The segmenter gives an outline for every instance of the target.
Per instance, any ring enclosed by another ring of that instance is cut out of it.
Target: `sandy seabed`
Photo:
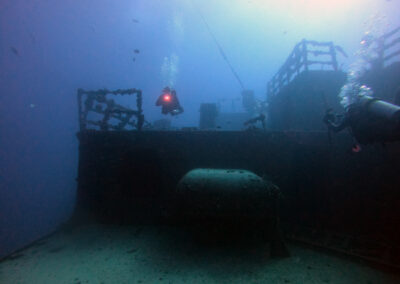
[[[68,232],[64,230],[36,243],[28,248],[17,253],[0,263],[0,283],[10,284],[15,283],[43,284],[50,283],[67,283],[71,284],[96,283],[253,283],[358,283],[373,284],[400,283],[400,276],[377,270],[357,262],[295,245],[289,244],[291,257],[280,259],[269,258],[269,244],[249,244],[199,243],[192,235],[175,228],[158,226],[135,226],[87,225],[74,228]]]

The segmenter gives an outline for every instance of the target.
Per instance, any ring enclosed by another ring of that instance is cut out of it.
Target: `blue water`
[[[258,98],[265,99],[266,84],[283,63],[297,42],[304,38],[323,41],[333,41],[344,48],[350,56],[347,60],[340,58],[344,70],[352,60],[364,32],[380,24],[385,31],[399,26],[400,5],[395,1],[373,0],[324,1],[313,0],[295,1],[259,1],[139,0],[102,1],[1,0],[0,5],[0,257],[49,232],[70,216],[74,205],[78,156],[78,142],[75,135],[78,130],[76,88],[97,89],[138,88],[142,90],[145,116],[149,122],[163,117],[154,102],[167,82],[174,84],[186,113],[172,120],[175,126],[198,126],[199,106],[201,102],[221,102],[224,111],[240,110],[240,87],[222,57],[199,14],[203,15],[246,87],[254,90]],[[174,64],[162,72],[163,64],[166,60]]]

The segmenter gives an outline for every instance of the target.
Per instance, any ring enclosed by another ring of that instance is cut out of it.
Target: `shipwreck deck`
[[[287,283],[337,283],[348,284],[359,283],[384,284],[399,283],[400,277],[387,271],[380,271],[362,263],[313,250],[293,244],[288,245],[293,257],[282,259],[272,259],[267,256],[268,245],[243,243],[233,246],[214,246],[200,245],[189,236],[175,228],[160,226],[87,225],[66,231],[61,231],[45,239],[40,240],[33,245],[0,262],[0,283],[63,283],[67,284],[90,283],[118,284],[123,283]]]
[[[163,222],[163,216],[171,190],[185,173],[194,168],[236,168],[250,170],[261,176],[265,175],[281,188],[283,195],[280,208],[281,219],[289,231],[297,235],[328,247],[331,241],[333,246],[344,251],[356,245],[367,257],[378,258],[394,265],[400,265],[400,204],[399,177],[398,172],[400,164],[400,143],[364,147],[360,153],[355,154],[350,151],[352,143],[351,137],[346,134],[335,136],[331,145],[326,132],[272,132],[244,131],[240,132],[212,131],[126,131],[122,132],[102,131],[79,132],[80,152],[76,217],[88,216],[104,223],[140,223],[155,224]]]

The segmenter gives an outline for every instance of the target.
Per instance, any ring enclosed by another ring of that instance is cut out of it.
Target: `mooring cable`
[[[212,31],[208,23],[201,12],[196,5],[193,0],[191,2],[194,7],[194,8],[198,13],[200,17],[204,23],[208,31],[217,47],[222,57],[225,61],[233,74],[237,80],[243,90],[245,90],[244,84],[230,62],[225,53],[222,47],[219,43],[216,37]]]

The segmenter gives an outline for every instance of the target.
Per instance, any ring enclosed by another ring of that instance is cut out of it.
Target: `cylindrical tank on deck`
[[[180,214],[202,219],[207,218],[224,218],[239,217],[241,218],[268,217],[272,214],[278,191],[278,187],[255,174],[247,170],[235,169],[195,169],[188,172],[179,182],[176,189],[176,196],[180,210]]]

